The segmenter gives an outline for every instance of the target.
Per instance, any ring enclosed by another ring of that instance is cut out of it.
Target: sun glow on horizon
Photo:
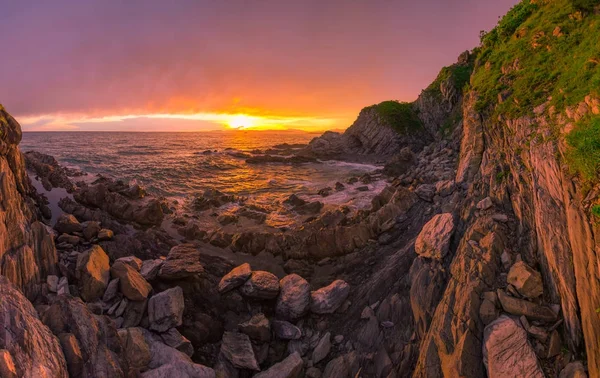
[[[242,114],[238,114],[231,117],[231,119],[227,121],[227,125],[232,128],[237,129],[247,129],[252,128],[257,126],[256,117],[254,117]]]

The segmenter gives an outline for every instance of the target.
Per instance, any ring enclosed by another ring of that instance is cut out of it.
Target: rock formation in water
[[[598,41],[600,17],[595,1],[523,1],[507,14],[495,29],[482,35],[482,46],[460,56],[456,64],[446,68],[413,104],[386,103],[364,109],[354,125],[344,134],[326,134],[291,155],[313,158],[360,158],[385,161],[389,185],[373,198],[371,210],[351,214],[345,209],[324,212],[322,203],[291,196],[285,205],[308,218],[299,229],[273,232],[206,232],[190,219],[172,220],[186,244],[158,226],[170,211],[163,201],[145,195],[142,189],[105,179],[73,188],[74,196],[61,202],[64,213],[51,229],[43,224],[43,201],[31,187],[18,146],[21,134],[18,122],[0,109],[0,264],[0,319],[4,319],[0,339],[0,375],[10,377],[120,377],[358,377],[600,377],[600,333],[599,218],[600,118]],[[200,209],[214,209],[242,199],[209,190],[194,202]],[[53,161],[34,154],[30,167],[42,178],[60,173]],[[227,250],[244,259],[256,258],[249,264],[234,263],[214,252]],[[247,207],[247,214],[259,223],[264,210]],[[65,181],[46,179],[49,185],[60,186]],[[259,266],[266,260],[273,262],[273,270]],[[219,220],[224,225],[238,221],[233,217]],[[372,176],[348,180],[371,182]]]

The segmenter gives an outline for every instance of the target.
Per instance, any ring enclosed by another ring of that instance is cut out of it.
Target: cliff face
[[[0,273],[6,277],[19,288],[30,298],[34,298],[39,292],[39,284],[50,274],[54,274],[56,269],[57,257],[53,239],[44,225],[36,220],[36,211],[35,204],[31,197],[32,191],[21,153],[18,148],[21,137],[20,125],[0,106]]]

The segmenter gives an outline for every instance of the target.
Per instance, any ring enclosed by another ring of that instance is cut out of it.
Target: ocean
[[[98,174],[143,186],[151,194],[184,203],[207,189],[216,189],[228,194],[247,197],[251,202],[263,207],[271,207],[287,198],[292,193],[319,200],[332,206],[345,205],[356,208],[368,207],[374,191],[378,191],[386,184],[380,181],[372,184],[369,192],[346,190],[322,199],[317,193],[320,188],[335,186],[336,182],[345,182],[350,177],[374,171],[377,166],[330,161],[289,165],[278,163],[256,164],[246,163],[247,156],[261,152],[279,144],[307,144],[316,134],[296,131],[216,131],[195,133],[183,132],[24,132],[20,147],[23,152],[34,150],[54,156],[61,165],[85,171],[88,175],[86,180],[91,181]]]

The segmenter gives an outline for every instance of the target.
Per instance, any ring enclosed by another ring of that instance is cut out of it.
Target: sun
[[[253,117],[241,114],[237,114],[239,115],[233,115],[227,122],[228,126],[232,128],[239,129],[243,129],[250,128],[254,126],[255,126],[255,118]]]

